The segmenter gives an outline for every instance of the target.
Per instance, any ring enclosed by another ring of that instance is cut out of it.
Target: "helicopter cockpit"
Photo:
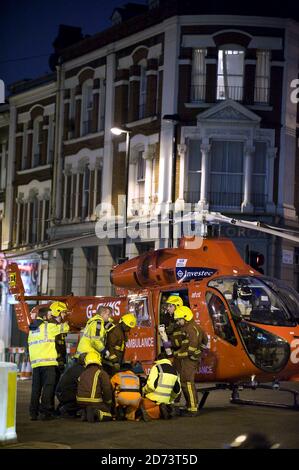
[[[299,319],[299,296],[295,297],[296,293],[292,291],[292,297],[288,292],[287,287],[281,284],[279,288],[277,281],[269,278],[263,280],[255,277],[224,277],[211,280],[208,285],[220,291],[227,301],[230,307],[231,313],[235,321],[239,319],[261,324],[277,326],[296,326],[296,318]]]
[[[248,276],[241,277],[223,277],[214,279],[209,282],[208,286],[218,290],[226,300],[230,310],[231,315],[240,337],[251,360],[257,367],[268,372],[277,372],[283,369],[289,358],[290,348],[287,341],[259,325],[280,326],[296,326],[299,318],[299,295],[279,281],[269,278],[260,278]]]

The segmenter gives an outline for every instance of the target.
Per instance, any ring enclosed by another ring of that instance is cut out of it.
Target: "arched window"
[[[93,81],[90,79],[85,81],[82,87],[82,101],[81,124],[81,135],[86,135],[92,132],[92,125],[93,103]]]
[[[147,84],[146,67],[145,62],[144,62],[140,64],[141,69],[140,70],[140,83],[139,104],[139,119],[141,119],[145,117],[146,106],[147,90]]]
[[[240,46],[227,45],[220,48],[218,52],[217,90],[217,100],[232,99],[236,101],[241,101],[243,98],[244,65],[244,58],[245,54],[244,49]]]
[[[41,115],[34,120],[33,129],[33,137],[32,158],[32,167],[36,167],[40,165],[41,155],[43,140],[43,119]]]

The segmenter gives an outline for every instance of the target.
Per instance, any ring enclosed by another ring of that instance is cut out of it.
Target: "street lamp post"
[[[125,231],[122,244],[122,248],[121,257],[119,260],[119,264],[127,260],[126,253],[127,228],[127,222],[128,200],[128,193],[129,171],[129,165],[130,143],[130,135],[131,131],[115,127],[111,128],[111,132],[115,135],[120,135],[124,133],[126,134],[126,143],[125,166],[125,197],[124,220],[124,231]]]

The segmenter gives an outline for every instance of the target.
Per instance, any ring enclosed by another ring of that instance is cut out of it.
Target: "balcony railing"
[[[218,85],[217,88],[217,100],[231,99],[235,101],[242,101],[243,97],[243,86],[230,86]]]
[[[205,100],[206,86],[204,85],[192,85],[191,88],[191,102],[193,103],[200,102],[204,102]]]
[[[251,196],[251,201],[253,205],[255,208],[259,208],[261,209],[265,207],[266,202],[267,198],[266,194],[262,194],[254,193]]]
[[[243,199],[243,194],[241,193],[223,192],[209,192],[208,199],[211,206],[223,207],[238,208],[240,207]]]
[[[270,92],[270,88],[268,87],[264,88],[260,87],[256,87],[254,91],[254,100],[255,104],[261,104],[265,105],[269,104]]]

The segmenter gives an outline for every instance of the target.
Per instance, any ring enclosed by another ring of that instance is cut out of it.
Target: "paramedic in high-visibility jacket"
[[[95,352],[99,354],[104,358],[108,358],[109,353],[105,347],[106,343],[107,334],[107,330],[105,327],[105,323],[108,322],[112,314],[112,308],[107,306],[100,306],[94,316],[88,320],[84,329],[83,334],[79,342],[75,356],[76,359],[82,354],[91,352]]]
[[[174,410],[172,407],[174,400],[178,398],[181,392],[181,386],[179,374],[172,363],[172,359],[168,358],[165,353],[160,353],[158,357],[151,369],[146,383],[142,390],[144,399],[141,404],[140,409],[142,416],[145,421],[152,419],[168,419],[174,416]]]
[[[28,343],[30,360],[32,368],[32,389],[30,407],[30,414],[31,420],[35,420],[39,417],[44,420],[54,419],[54,399],[56,380],[56,374],[58,365],[55,341],[57,335],[66,334],[69,330],[69,326],[67,322],[62,322],[67,312],[67,305],[62,302],[54,302],[50,308],[46,307],[39,310],[38,317],[30,324],[29,328]]]

